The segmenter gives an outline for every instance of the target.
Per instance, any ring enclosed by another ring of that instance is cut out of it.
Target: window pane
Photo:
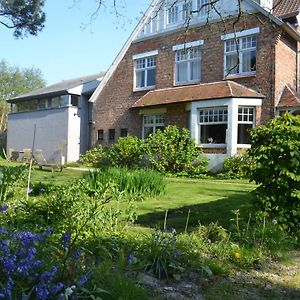
[[[190,63],[190,70],[191,74],[190,76],[191,80],[200,80],[200,60],[196,60],[196,61]]]
[[[187,62],[183,62],[181,63],[177,63],[176,68],[177,74],[176,78],[177,76],[177,82],[186,82],[188,81],[187,72],[187,68],[188,64]]]
[[[37,105],[37,109],[40,110],[44,109],[48,106],[46,106],[47,104],[47,100],[45,99],[40,99],[39,101],[38,99]]]
[[[115,140],[115,129],[109,129],[109,140],[111,141]]]
[[[52,98],[52,102],[51,107],[54,108],[61,106],[60,105],[60,97],[54,97],[56,98]]]
[[[151,134],[153,133],[153,127],[144,127],[144,138],[146,138]]]
[[[145,71],[137,71],[136,74],[136,87],[145,87]]]
[[[231,74],[235,74],[239,73],[238,59],[238,55],[236,54],[227,54],[226,57],[226,75]]]
[[[238,124],[238,144],[251,144],[250,131],[253,127],[253,125],[251,124]]]
[[[149,69],[151,70],[147,70],[147,86],[155,86],[156,70],[157,69]]]
[[[242,55],[242,72],[251,72],[256,71],[256,51],[250,51],[248,52],[244,52]]]
[[[226,143],[226,136],[227,124],[213,124],[211,125],[201,125],[201,135],[200,142],[204,144],[222,144]]]
[[[104,131],[105,130],[102,129],[98,130],[98,139],[99,141],[103,141],[104,139]]]
[[[126,137],[128,135],[128,131],[127,128],[122,128],[120,132],[120,136],[122,137]]]

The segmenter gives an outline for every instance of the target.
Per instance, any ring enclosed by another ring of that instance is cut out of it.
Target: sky
[[[90,25],[91,14],[97,9],[96,0],[46,0],[44,10],[46,14],[45,28],[36,36],[29,36],[22,39],[14,39],[12,31],[0,25],[1,47],[0,54],[0,60],[4,60],[11,66],[19,66],[21,69],[34,67],[40,69],[47,84],[48,85],[64,80],[90,75],[107,70],[126,41],[151,1],[149,0],[118,0],[119,6],[119,11],[123,16],[116,17],[111,6],[101,8],[97,16]],[[107,0],[106,3],[113,3],[113,0]]]

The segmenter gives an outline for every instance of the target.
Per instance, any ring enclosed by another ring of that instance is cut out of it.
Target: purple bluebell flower
[[[82,277],[78,280],[78,285],[81,287],[91,278],[92,274],[91,272],[87,274]]]
[[[80,248],[76,250],[71,256],[74,260],[76,260],[80,259],[82,252],[82,251]]]
[[[47,238],[52,235],[53,231],[53,227],[49,227],[46,231],[44,235],[46,238]]]
[[[71,234],[70,232],[66,232],[62,238],[62,247],[66,249],[68,249],[70,247],[71,243]]]
[[[6,203],[5,205],[0,206],[0,213],[3,212],[7,211],[9,207]]]

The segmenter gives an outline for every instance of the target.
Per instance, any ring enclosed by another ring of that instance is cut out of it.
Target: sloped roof
[[[263,95],[255,91],[237,83],[232,81],[221,81],[223,82],[206,83],[202,84],[185,86],[170,88],[155,90],[149,92],[137,101],[132,107],[142,107],[159,105],[163,105],[182,102],[188,102],[202,100],[208,100],[226,98],[263,98]]]
[[[44,96],[55,95],[66,93],[71,89],[96,80],[99,80],[99,84],[100,83],[102,76],[101,74],[93,74],[95,75],[91,75],[77,78],[68,80],[64,80],[58,83],[53,84],[40,89],[35,90],[26,94],[24,94],[9,100],[8,102],[10,102],[16,100],[25,100],[31,98],[35,98]]]
[[[277,16],[289,15],[290,14],[297,13],[299,12],[300,4],[300,0],[275,0],[274,3],[274,7],[273,14]]]
[[[281,95],[279,102],[277,106],[279,108],[298,107],[300,106],[300,97],[299,93],[298,93],[288,86],[285,86],[285,87]]]
[[[91,102],[95,102],[98,98],[107,82],[108,82],[114,72],[125,55],[135,37],[136,37],[138,33],[146,23],[149,17],[161,0],[152,0],[152,2],[145,13],[142,17],[132,33],[129,37],[106,73],[101,82],[89,100]],[[275,23],[280,26],[290,35],[297,40],[300,40],[300,34],[291,25],[284,22],[275,14],[271,14],[254,0],[244,0],[255,8],[260,12],[265,15],[269,18]],[[285,12],[289,9],[294,9],[292,5],[287,7],[283,6],[280,6],[280,11],[278,4],[277,12],[279,13],[283,11]],[[281,0],[285,2],[293,2],[297,0]],[[275,0],[277,4],[279,0]]]

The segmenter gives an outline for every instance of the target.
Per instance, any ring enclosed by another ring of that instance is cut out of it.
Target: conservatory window
[[[240,106],[238,109],[238,144],[251,144],[250,130],[255,126],[255,108],[253,107],[246,107]]]
[[[201,144],[226,144],[226,134],[228,118],[228,111],[226,107],[218,107],[216,108],[210,108],[200,109],[199,112],[200,139]]]

